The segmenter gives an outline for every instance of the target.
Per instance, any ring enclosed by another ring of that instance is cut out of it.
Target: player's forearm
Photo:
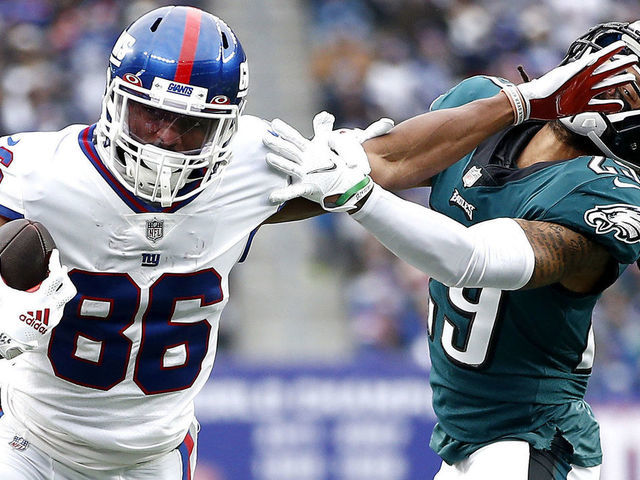
[[[372,176],[377,183],[385,188],[393,190],[409,188],[428,184],[428,179],[459,160],[487,138],[513,123],[514,115],[510,102],[504,94],[500,93],[493,97],[477,100],[457,108],[438,110],[414,117],[401,123],[393,128],[389,134],[369,140],[363,144],[372,167]]]
[[[437,212],[402,199],[376,186],[371,195],[362,208],[352,216],[394,254],[444,284],[457,287],[488,287],[509,290],[519,289],[527,284],[533,272],[535,261],[534,253],[523,230],[514,220],[502,218],[480,223],[469,228]]]

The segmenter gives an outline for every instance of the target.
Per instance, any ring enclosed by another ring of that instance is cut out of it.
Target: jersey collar
[[[169,207],[162,207],[158,204],[148,202],[136,196],[122,185],[122,184],[109,170],[100,158],[94,143],[94,131],[97,125],[93,124],[79,132],[78,139],[79,144],[82,151],[97,171],[111,188],[122,200],[130,209],[136,213],[171,213],[176,211],[194,200],[198,195],[189,198],[173,204]],[[193,189],[198,188],[198,184],[185,186],[184,188]],[[179,192],[187,194],[188,190]]]

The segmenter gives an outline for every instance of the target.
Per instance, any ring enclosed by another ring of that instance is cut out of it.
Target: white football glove
[[[388,119],[382,119],[374,123],[364,130],[343,130],[333,131],[334,116],[326,112],[321,112],[313,119],[314,135],[313,141],[306,139],[292,127],[280,120],[273,120],[272,125],[272,132],[268,132],[263,139],[264,144],[276,153],[267,153],[267,162],[273,167],[289,175],[294,179],[292,184],[284,188],[273,191],[270,195],[270,201],[278,204],[297,197],[303,197],[318,203],[326,210],[332,212],[345,212],[356,208],[355,204],[373,188],[373,182],[368,175],[370,168],[365,152],[361,146],[361,142],[387,132],[393,127],[393,122]]]
[[[331,135],[353,135],[359,143],[364,143],[366,140],[386,134],[394,127],[394,121],[389,118],[381,118],[371,124],[364,130],[358,128],[348,129],[340,129],[332,131]],[[329,116],[331,120],[331,125],[333,125],[333,116],[327,112],[321,112],[316,116]]]
[[[598,99],[594,98],[610,89],[618,87],[636,80],[635,76],[623,71],[639,61],[637,55],[615,55],[627,46],[624,42],[618,41],[600,50],[586,55],[572,62],[555,68],[538,78],[516,86],[512,84],[505,86],[502,91],[507,95],[513,107],[516,125],[530,118],[545,120],[552,120],[588,111],[611,113],[619,111],[624,107],[623,101],[616,99]]]
[[[44,340],[55,326],[59,323],[62,317],[65,304],[73,298],[77,292],[67,273],[67,267],[61,266],[58,249],[54,249],[51,254],[49,262],[49,275],[34,291],[24,291],[13,289],[0,279],[0,355],[5,358],[11,359],[24,352],[35,350],[40,346],[44,344]]]
[[[394,120],[387,118],[381,118],[371,124],[364,130],[358,128],[333,130],[329,135],[329,139],[339,137],[336,141],[344,143],[344,137],[352,137],[357,143],[361,144],[370,139],[376,137],[386,134],[394,127]],[[343,159],[349,167],[357,167],[367,174],[371,172],[370,164],[366,155],[356,154]],[[329,115],[331,118],[331,125],[333,125],[333,116],[324,111],[317,115]]]

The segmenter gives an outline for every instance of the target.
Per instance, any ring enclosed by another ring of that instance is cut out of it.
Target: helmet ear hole
[[[151,31],[154,32],[156,31],[162,20],[162,17],[160,17],[156,19],[156,20],[150,28]]]
[[[222,44],[224,49],[225,49],[229,48],[229,44],[227,36],[223,31],[221,34],[222,40]]]

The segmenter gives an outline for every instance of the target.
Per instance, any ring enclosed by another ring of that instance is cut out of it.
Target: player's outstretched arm
[[[589,292],[605,272],[610,257],[602,247],[565,227],[549,223],[500,218],[467,227],[437,212],[400,198],[374,184],[363,165],[366,155],[360,143],[347,136],[328,136],[320,124],[314,124],[317,136],[307,145],[294,145],[281,136],[265,137],[265,144],[275,152],[267,155],[267,161],[274,167],[291,176],[294,180],[290,186],[272,192],[270,198],[275,204],[300,196],[317,203],[328,212],[348,212],[394,254],[436,279],[450,286],[461,287],[488,287],[506,290],[537,287],[559,282],[575,292]]]
[[[460,107],[438,110],[413,117],[395,126],[388,134],[368,140],[363,144],[371,167],[371,177],[380,185],[389,190],[398,190],[429,185],[431,177],[448,167],[466,155],[480,143],[509,125],[513,124],[514,116],[512,107],[505,95],[499,94],[490,98],[476,100]]]
[[[501,92],[490,98],[476,100],[459,107],[434,111],[408,119],[389,131],[393,124],[383,119],[362,132],[344,131],[351,135],[358,135],[365,148],[371,168],[371,176],[379,184],[390,191],[429,185],[430,178],[462,158],[483,141],[507,126],[532,118],[549,120],[572,115],[585,111],[611,112],[620,110],[623,105],[619,99],[595,99],[604,91],[631,82],[635,77],[624,70],[638,61],[636,56],[617,55],[624,46],[624,42],[617,42],[602,50],[585,56],[575,62],[555,68],[538,79],[518,85],[506,84]],[[321,213],[320,209],[304,199],[289,198],[289,203],[265,223],[299,220]],[[272,125],[274,132],[284,138],[298,151],[307,148],[308,141],[284,122],[275,119]],[[328,138],[338,132],[333,131],[333,118],[322,111],[314,120],[314,125],[324,121],[323,137]]]
[[[475,148],[478,144],[509,125],[520,123],[528,118],[551,120],[587,111],[616,112],[624,106],[620,100],[594,98],[606,91],[634,80],[634,76],[624,71],[639,60],[635,55],[617,55],[624,46],[624,42],[616,42],[608,47],[583,57],[575,62],[555,68],[539,78],[519,85],[505,84],[501,92],[490,98],[477,100],[455,108],[439,110],[420,115],[399,124],[386,135],[374,138],[364,143],[372,170],[371,177],[380,185],[389,190],[397,190],[427,185],[431,177],[454,163]]]
[[[499,218],[466,227],[443,215],[422,206],[406,201],[376,186],[363,207],[352,216],[394,254],[445,284],[458,287],[490,287],[508,290],[539,287],[559,283],[571,291],[582,293],[592,292],[600,283],[612,258],[601,245],[568,228],[552,223],[519,219]]]

